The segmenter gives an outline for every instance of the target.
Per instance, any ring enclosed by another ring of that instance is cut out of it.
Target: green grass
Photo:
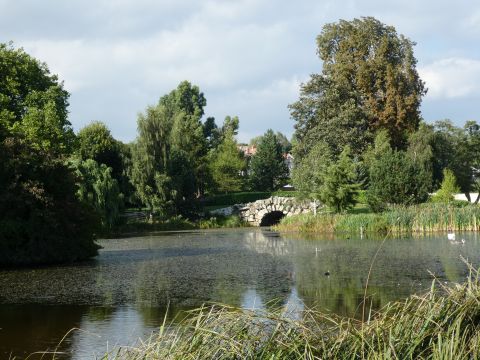
[[[281,231],[317,232],[330,233],[388,233],[405,233],[447,231],[480,231],[480,207],[476,205],[463,204],[449,204],[427,203],[409,207],[401,206],[395,206],[382,213],[370,213],[364,208],[359,208],[350,213],[344,214],[335,214],[325,213],[316,215],[310,214],[305,214],[284,218],[274,229]]]
[[[429,292],[421,296],[412,296],[403,301],[390,303],[378,313],[368,315],[363,321],[331,315],[308,309],[300,320],[294,320],[281,309],[271,312],[256,312],[220,305],[205,307],[195,311],[175,326],[162,325],[158,333],[137,347],[121,349],[114,353],[106,354],[103,359],[147,360],[154,359],[342,359],[478,359],[480,355],[480,286],[477,272],[472,270],[471,277],[463,284],[450,287],[435,287],[435,281]]]

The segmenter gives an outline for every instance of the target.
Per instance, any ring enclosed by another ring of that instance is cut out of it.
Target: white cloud
[[[427,97],[431,99],[454,98],[462,98],[480,93],[480,60],[464,58],[446,58],[434,62],[418,69],[421,77],[426,83],[428,89]]]
[[[480,10],[477,0],[459,0],[453,8],[449,0],[424,1],[412,0],[351,0],[340,2],[334,0],[286,2],[267,0],[100,0],[96,1],[76,0],[47,3],[34,0],[0,0],[0,42],[11,40],[48,64],[53,73],[57,73],[71,95],[71,121],[76,129],[94,119],[105,121],[116,137],[128,140],[135,138],[136,114],[185,79],[199,86],[209,102],[205,112],[221,121],[226,114],[240,115],[241,133],[257,135],[270,127],[286,132],[294,130],[286,106],[298,98],[298,79],[306,80],[309,73],[320,72],[321,64],[315,54],[315,39],[325,23],[362,16],[375,16],[417,42],[416,54],[421,54],[420,62],[429,62],[419,70],[430,89],[427,99],[460,98],[478,91],[478,65],[476,59],[480,58],[480,50],[471,43],[478,38],[476,30],[480,29]]]

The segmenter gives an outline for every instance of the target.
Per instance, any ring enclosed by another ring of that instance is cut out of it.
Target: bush
[[[443,180],[440,188],[434,196],[433,195],[431,201],[435,202],[448,203],[454,201],[454,195],[460,192],[460,189],[456,182],[455,174],[450,170],[446,168],[443,171]]]
[[[94,210],[81,203],[75,196],[76,187],[74,177],[62,160],[52,157],[50,153],[33,149],[27,144],[17,139],[7,138],[0,146],[0,226],[0,266],[64,262],[86,259],[97,254],[98,247],[94,242],[95,233],[100,227]]]

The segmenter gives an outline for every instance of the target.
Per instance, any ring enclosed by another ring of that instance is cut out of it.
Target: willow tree
[[[201,119],[206,101],[199,89],[188,82],[182,82],[178,87],[165,96],[161,97],[157,105],[148,107],[145,113],[138,116],[138,136],[132,150],[132,181],[142,202],[152,209],[164,214],[181,212],[184,205],[192,203],[193,198],[199,195],[204,190],[207,167],[207,144]]]
[[[296,155],[301,158],[319,141],[326,143],[334,153],[339,154],[348,144],[354,154],[361,154],[373,140],[376,132],[380,129],[384,129],[388,132],[393,148],[404,148],[408,134],[416,130],[420,121],[420,107],[422,96],[427,92],[416,70],[416,60],[413,54],[414,43],[402,35],[398,35],[394,27],[388,26],[371,17],[326,24],[317,39],[317,52],[323,63],[322,73],[312,75],[310,80],[301,87],[300,99],[290,106],[292,116],[296,122]]]

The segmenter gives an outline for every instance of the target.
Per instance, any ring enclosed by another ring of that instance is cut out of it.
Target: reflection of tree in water
[[[51,350],[49,351],[53,351],[57,345],[68,331],[75,327],[80,326],[82,318],[89,308],[85,306],[53,306],[45,305],[31,304],[29,305],[4,305],[0,306],[0,358],[4,359],[15,358],[15,356],[24,357],[34,352]],[[71,346],[70,337],[58,347],[58,350],[69,354]],[[42,358],[42,354],[30,356],[29,359],[36,360]],[[48,339],[53,343],[46,345],[46,339]],[[24,341],[28,338],[28,342]]]
[[[308,307],[319,308],[350,316],[361,316],[361,310],[364,294],[364,288],[371,260],[380,243],[380,239],[307,240],[295,238],[287,234],[284,238],[286,248],[290,246],[290,259],[294,264],[296,286],[300,296]],[[438,235],[433,235],[434,239],[425,238],[411,239],[388,239],[378,256],[370,278],[368,293],[369,299],[367,304],[371,304],[373,309],[378,309],[390,301],[400,299],[414,293],[422,292],[429,288],[432,280],[431,272],[442,280],[461,281],[468,271],[460,259],[460,255],[473,254],[478,247],[473,238],[466,242],[471,247],[454,247],[441,237],[437,239]],[[323,275],[329,270],[330,276]],[[478,254],[476,260],[478,266]]]
[[[279,257],[266,252],[252,251],[254,247],[259,248],[263,246],[264,237],[251,238],[242,233],[238,240],[238,246],[218,252],[215,247],[202,249],[186,254],[180,251],[174,256],[153,258],[143,262],[136,270],[133,282],[134,297],[136,306],[145,318],[145,322],[151,322],[152,318],[162,319],[168,305],[170,318],[174,317],[182,310],[190,310],[209,303],[223,303],[235,306],[241,306],[244,295],[249,289],[254,289],[261,298],[262,302],[268,306],[274,306],[274,300],[277,305],[284,304],[290,294],[293,270],[291,262],[286,257]]]
[[[364,287],[371,259],[382,239],[339,239],[332,236],[328,239],[307,239],[303,236],[289,235],[280,237],[277,233],[259,230],[200,232],[159,237],[120,240],[121,247],[114,241],[110,251],[106,251],[94,262],[88,262],[82,265],[0,272],[0,288],[9,290],[0,292],[0,302],[25,304],[33,301],[62,305],[31,311],[26,304],[17,308],[0,305],[0,345],[14,343],[8,335],[24,340],[29,338],[34,339],[28,344],[35,344],[36,339],[60,339],[70,328],[79,324],[96,326],[116,319],[120,321],[126,315],[148,327],[158,326],[162,321],[168,304],[171,317],[183,310],[197,308],[205,303],[218,302],[238,306],[245,305],[247,296],[258,298],[260,303],[267,307],[275,307],[290,302],[349,315],[360,314]],[[466,239],[466,245],[451,245],[443,235],[433,235],[429,238],[388,239],[380,252],[373,269],[369,287],[375,310],[390,301],[429,289],[432,279],[428,269],[443,281],[462,281],[467,273],[466,267],[460,259],[460,255],[471,260],[475,268],[479,266],[480,244],[476,234],[456,235]],[[21,330],[4,331],[14,322],[21,324]],[[27,341],[22,341],[22,348],[28,349]],[[92,305],[88,310],[82,304]],[[40,349],[37,344],[32,351]],[[323,275],[328,270],[331,276]]]

